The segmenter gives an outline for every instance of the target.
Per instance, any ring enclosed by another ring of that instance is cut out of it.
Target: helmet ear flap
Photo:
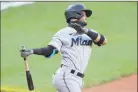
[[[65,14],[67,23],[69,23],[71,19],[79,19],[83,17],[83,15],[82,11],[69,11],[65,12]]]

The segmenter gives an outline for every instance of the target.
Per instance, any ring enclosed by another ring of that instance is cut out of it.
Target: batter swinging
[[[85,27],[87,24],[86,19],[92,15],[92,11],[88,9],[85,9],[84,5],[80,4],[71,4],[73,5],[69,5],[65,12],[66,21],[68,24],[68,26],[58,31],[53,37],[51,41],[48,45],[47,47],[42,48],[30,49],[23,51],[21,51],[21,55],[22,57],[26,57],[32,54],[41,55],[42,55],[48,58],[53,56],[55,54],[60,53],[62,58],[61,65],[60,67],[53,76],[53,84],[57,91],[60,92],[81,92],[81,89],[83,85],[83,80],[85,70],[88,64],[89,59],[91,54],[91,51],[93,43],[96,45],[101,46],[106,44],[107,42],[106,37],[101,34],[100,34],[92,29],[87,28]]]

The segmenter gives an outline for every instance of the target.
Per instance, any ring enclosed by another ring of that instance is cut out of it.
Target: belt
[[[82,79],[84,76],[85,75],[79,72],[77,72],[77,76],[81,77]],[[76,71],[72,69],[70,72],[70,73],[74,74]],[[63,67],[63,65],[62,63],[60,67]]]

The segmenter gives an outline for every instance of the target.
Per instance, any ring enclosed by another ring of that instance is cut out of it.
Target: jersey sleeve
[[[93,32],[98,33],[96,30],[92,29],[90,30]]]
[[[62,43],[62,34],[61,36],[60,32],[57,32],[52,38],[52,39],[48,45],[53,45],[51,46],[55,47],[59,52],[63,44]]]
[[[107,40],[105,36],[99,33],[97,31],[94,30],[92,28],[91,31],[92,31],[98,34],[97,38],[96,38],[96,41],[94,41],[94,44],[98,45],[99,46],[105,45],[107,43]],[[97,40],[98,39],[98,40]]]

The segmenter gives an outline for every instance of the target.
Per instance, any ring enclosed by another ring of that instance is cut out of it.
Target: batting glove
[[[20,51],[21,57],[26,58],[30,55],[34,53],[35,52],[31,49],[25,49],[23,45],[20,49]]]

